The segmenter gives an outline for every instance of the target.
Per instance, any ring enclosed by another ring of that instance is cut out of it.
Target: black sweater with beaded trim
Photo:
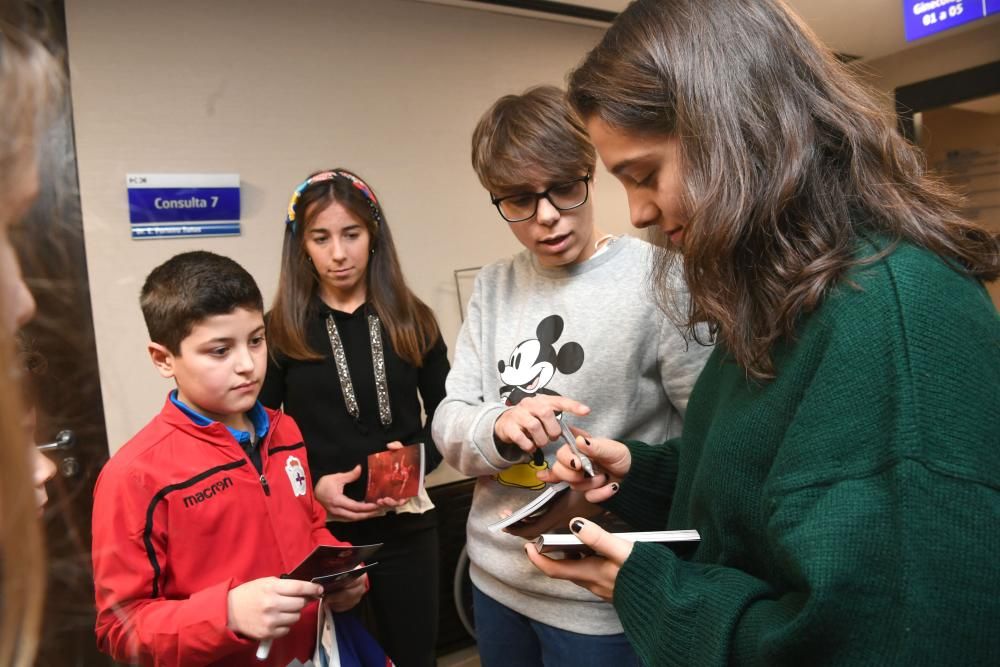
[[[279,353],[269,355],[267,375],[259,399],[266,407],[281,408],[296,421],[305,439],[310,467],[315,481],[325,474],[350,471],[357,463],[362,465],[362,477],[345,487],[345,494],[356,500],[362,500],[367,480],[366,456],[385,449],[387,443],[398,440],[405,444],[424,442],[426,472],[433,470],[442,460],[429,431],[435,410],[445,395],[445,381],[450,368],[446,345],[440,336],[425,356],[421,367],[417,368],[398,356],[383,324],[382,337],[392,420],[388,427],[382,427],[379,417],[373,362],[367,322],[368,307],[364,304],[352,313],[333,310],[317,299],[313,302],[307,322],[306,338],[309,345],[324,357],[319,361],[297,361]],[[359,419],[355,422],[345,404],[325,322],[332,312],[345,350],[351,379],[359,407]],[[422,419],[421,400],[426,418]]]

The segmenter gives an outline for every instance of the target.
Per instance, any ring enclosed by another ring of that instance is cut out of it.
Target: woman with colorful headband
[[[579,518],[569,528],[604,556],[556,562],[527,547],[530,560],[550,576],[570,579],[614,603],[629,638],[647,665],[886,665],[995,664],[1000,648],[996,626],[1000,613],[1000,455],[1000,319],[982,284],[1000,275],[998,236],[961,218],[954,197],[925,173],[922,155],[897,132],[894,119],[779,0],[637,0],[626,9],[570,78],[569,93],[605,165],[625,185],[633,226],[651,229],[682,258],[692,300],[685,321],[712,325],[719,341],[690,398],[682,436],[659,447],[581,435],[580,449],[605,471],[594,480],[583,479],[577,457],[564,446],[551,477],[570,481],[641,529],[698,529],[702,542],[688,561],[662,546],[624,541]]]
[[[402,667],[434,665],[438,612],[438,548],[436,511],[425,493],[403,502],[389,498],[365,501],[368,455],[422,441],[427,472],[441,461],[428,430],[435,409],[445,394],[445,381],[449,368],[445,346],[432,311],[410,291],[404,280],[386,216],[372,189],[358,175],[341,168],[314,174],[296,188],[287,214],[278,292],[268,319],[269,369],[260,400],[269,407],[283,406],[303,430],[318,499],[326,508],[340,538],[356,544],[384,543],[369,574],[373,588],[366,598],[376,621],[372,630],[393,661]]]

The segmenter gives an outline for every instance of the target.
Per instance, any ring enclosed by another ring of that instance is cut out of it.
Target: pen
[[[261,640],[258,646],[256,653],[256,659],[259,661],[263,661],[268,658],[272,643],[272,639]]]
[[[568,445],[572,451],[580,460],[583,471],[589,477],[593,477],[595,474],[593,465],[590,459],[580,451],[576,444],[575,438],[569,430],[568,426],[564,420],[560,420],[562,438]]]

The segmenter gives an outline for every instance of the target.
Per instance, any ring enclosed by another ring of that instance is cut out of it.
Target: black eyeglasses
[[[496,207],[501,216],[509,223],[521,222],[532,218],[536,213],[539,200],[545,197],[557,210],[564,211],[574,209],[583,205],[587,201],[589,194],[589,181],[592,175],[588,173],[583,177],[559,184],[553,185],[544,191],[521,193],[498,198],[491,195],[491,201]]]

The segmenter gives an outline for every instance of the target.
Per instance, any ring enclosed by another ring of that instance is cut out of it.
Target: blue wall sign
[[[126,175],[130,220],[133,239],[191,236],[227,236],[240,234],[240,183],[238,174],[133,174]]]
[[[1000,11],[1000,0],[903,0],[906,41],[913,41],[984,17]]]

